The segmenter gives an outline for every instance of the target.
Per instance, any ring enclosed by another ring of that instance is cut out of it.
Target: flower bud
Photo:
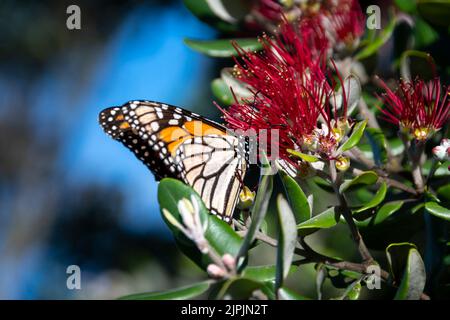
[[[450,159],[450,140],[448,139],[443,139],[440,144],[432,149],[433,156],[438,160],[442,161]]]
[[[200,251],[204,254],[208,253],[208,243],[204,235],[207,228],[207,222],[202,223],[200,215],[200,208],[196,198],[192,195],[190,200],[183,198],[177,203],[177,207],[181,217],[181,224],[173,218],[173,217],[167,210],[163,211],[165,217],[188,238],[192,240],[197,246]]]
[[[245,185],[239,195],[239,200],[238,207],[239,209],[244,210],[251,208],[251,207],[253,204],[255,197],[255,192],[253,192],[246,186]]]
[[[230,271],[234,270],[236,267],[236,259],[231,255],[227,253],[228,254],[223,255],[222,260],[226,268]]]
[[[345,133],[343,128],[338,127],[336,127],[332,129],[332,133],[335,140],[338,142],[342,139]]]
[[[207,272],[210,277],[213,278],[220,279],[225,277],[226,273],[224,270],[215,264],[209,264],[207,268]]]
[[[337,159],[336,160],[335,164],[336,168],[340,171],[346,171],[350,166],[350,159],[347,157],[342,156]]]

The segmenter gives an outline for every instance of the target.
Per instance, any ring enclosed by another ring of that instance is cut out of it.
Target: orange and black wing
[[[223,126],[189,111],[162,103],[147,101],[130,101],[122,106],[107,108],[100,113],[99,120],[101,125],[106,133],[126,146],[153,172],[158,180],[165,177],[173,177],[179,179],[192,186],[199,194],[210,211],[227,221],[230,221],[241,187],[241,179],[245,174],[247,165],[244,157],[245,147],[239,138],[227,133]]]

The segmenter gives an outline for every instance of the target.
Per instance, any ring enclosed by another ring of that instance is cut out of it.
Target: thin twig
[[[345,152],[345,155],[349,156],[351,159],[361,163],[366,167],[370,169],[371,168],[375,167],[375,165],[374,161],[371,160],[366,157],[359,148],[355,147],[353,147],[353,148]]]
[[[399,135],[404,145],[406,153],[410,162],[412,167],[411,171],[414,183],[415,184],[417,193],[421,194],[424,190],[424,186],[425,186],[420,163],[422,154],[424,150],[424,142],[418,141],[412,143],[405,134],[400,132]]]
[[[367,267],[373,263],[373,258],[372,262],[368,261],[361,263],[356,263],[347,261],[343,261],[335,258],[329,257],[317,252],[308,245],[303,237],[299,237],[299,241],[302,248],[296,247],[295,253],[300,255],[305,258],[293,262],[292,264],[297,266],[310,263],[318,263],[320,262],[332,267],[339,269],[353,271],[363,274],[369,274],[367,271]],[[260,232],[256,232],[255,238],[273,247],[277,247],[278,241]],[[386,282],[390,283],[390,276],[388,272],[380,268],[380,277]],[[431,299],[425,294],[422,294],[421,299],[423,300],[427,300]]]
[[[437,169],[440,164],[440,161],[434,158],[433,159],[432,164],[430,170],[426,179],[425,185],[428,187],[431,181],[431,179],[434,175]]]
[[[412,172],[413,180],[415,184],[417,192],[419,193],[423,193],[425,185],[422,172],[421,163],[421,157],[423,153],[424,147],[424,143],[420,141],[413,144],[414,148],[410,148],[409,155],[412,167]]]
[[[352,262],[339,260],[321,255],[322,254],[318,254],[313,257],[303,259],[299,260],[293,262],[293,264],[298,266],[303,264],[312,263],[310,262],[322,263],[328,266],[341,270],[347,270],[369,275],[373,273],[366,272],[368,265],[364,263],[354,263]],[[395,288],[398,286],[393,284],[390,277],[389,273],[383,269],[380,269],[380,278],[385,282]],[[421,300],[430,300],[430,298],[426,293],[422,293],[420,297]]]
[[[376,172],[381,180],[385,181],[388,185],[398,189],[417,196],[417,191],[413,188],[412,188],[401,182],[388,176],[387,172],[379,168],[375,167],[374,162],[369,159],[367,159],[364,155],[358,148],[354,147],[353,149],[346,153],[350,158],[357,161],[361,163],[370,170],[372,170]],[[357,175],[363,171],[358,169],[354,169],[353,174]]]
[[[370,111],[366,103],[362,97],[359,101],[358,106],[360,113],[364,119],[365,118],[368,119],[368,125],[373,128],[380,129],[380,127],[376,118],[373,112]]]
[[[334,161],[330,161],[329,166],[332,183],[333,188],[338,198],[340,204],[339,208],[340,212],[346,221],[349,227],[352,234],[353,239],[357,245],[359,251],[364,263],[370,263],[374,261],[374,260],[364,242],[355,223],[353,219],[352,213],[348,206],[347,202],[344,195],[339,191],[340,183],[340,179],[337,174],[335,166]]]

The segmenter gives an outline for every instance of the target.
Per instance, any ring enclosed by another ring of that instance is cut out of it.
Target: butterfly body
[[[226,128],[215,122],[183,109],[163,103],[148,101],[131,101],[121,106],[107,108],[100,113],[99,121],[105,132],[113,138],[121,142],[128,148],[154,173],[157,180],[167,177],[171,177],[179,179],[190,185],[201,197],[209,210],[228,222],[231,222],[232,215],[241,187],[241,182],[247,168],[247,162],[245,158],[247,147],[243,140],[227,132]]]

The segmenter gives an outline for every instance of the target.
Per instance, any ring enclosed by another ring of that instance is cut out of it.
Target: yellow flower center
[[[425,140],[427,139],[430,132],[430,129],[425,127],[421,128],[416,128],[413,133],[415,138],[418,140]]]

